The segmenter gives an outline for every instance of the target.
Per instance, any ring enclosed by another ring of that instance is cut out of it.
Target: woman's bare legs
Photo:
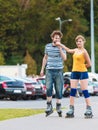
[[[80,80],[81,87],[82,91],[84,90],[88,90],[88,79],[83,79],[85,80]],[[90,100],[89,96],[88,98],[85,98],[85,101],[87,106],[91,106]]]
[[[79,80],[72,80],[71,78],[71,89],[77,89],[77,87]],[[70,96],[70,105],[74,106],[74,96]]]
[[[71,80],[71,86],[70,99],[70,103],[69,110],[66,114],[66,117],[69,117],[67,118],[72,117],[70,118],[74,117],[74,99],[76,95],[76,91],[78,90],[76,90],[79,80]]]

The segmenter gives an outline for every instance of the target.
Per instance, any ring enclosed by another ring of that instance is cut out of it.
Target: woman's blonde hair
[[[75,42],[77,42],[77,40],[81,38],[84,42],[85,44],[86,40],[84,37],[85,36],[79,35],[75,38]]]

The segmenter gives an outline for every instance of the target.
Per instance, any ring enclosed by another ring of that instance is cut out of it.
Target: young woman
[[[59,46],[60,46],[65,49],[68,53],[72,53],[73,55],[73,64],[71,76],[71,86],[70,101],[70,108],[68,112],[66,113],[66,117],[74,117],[74,98],[76,94],[76,91],[77,87],[79,81],[80,83],[83,94],[85,98],[86,104],[86,112],[84,113],[85,117],[92,117],[92,112],[90,100],[88,91],[87,86],[88,88],[88,75],[87,68],[91,66],[91,61],[89,55],[87,51],[84,47],[85,42],[86,42],[85,38],[81,35],[78,35],[75,39],[75,41],[77,46],[78,47],[74,49],[70,49],[62,44],[57,42],[56,45]]]

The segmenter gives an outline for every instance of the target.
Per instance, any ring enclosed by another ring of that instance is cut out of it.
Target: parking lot
[[[12,77],[1,75],[0,76],[0,99],[4,100],[6,99],[15,101],[18,100],[36,100],[37,98],[41,98],[45,100],[46,98],[46,89],[47,87],[45,81],[45,76],[41,77],[39,76],[34,78],[30,77]],[[98,95],[98,81],[96,75],[89,73],[90,76],[88,84],[88,90],[90,94],[90,95],[94,96]],[[65,73],[64,74],[64,83],[63,92],[62,90],[63,97],[69,97],[71,88],[70,83],[70,78],[71,72],[67,72]],[[80,82],[77,87],[77,88],[79,95],[78,94],[75,96],[82,96],[81,86]],[[53,85],[53,97],[55,97],[55,93],[54,84]]]

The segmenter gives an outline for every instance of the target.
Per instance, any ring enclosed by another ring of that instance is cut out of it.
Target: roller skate
[[[61,107],[61,103],[56,103],[56,110],[60,118],[61,116],[62,118],[62,112]]]
[[[68,118],[73,118],[74,116],[74,106],[70,105],[69,111],[67,112],[65,117]]]
[[[85,118],[92,118],[93,116],[91,106],[87,106],[86,111],[84,114]]]
[[[46,117],[53,113],[53,109],[52,104],[51,102],[47,102],[47,107],[45,111],[46,115]]]

